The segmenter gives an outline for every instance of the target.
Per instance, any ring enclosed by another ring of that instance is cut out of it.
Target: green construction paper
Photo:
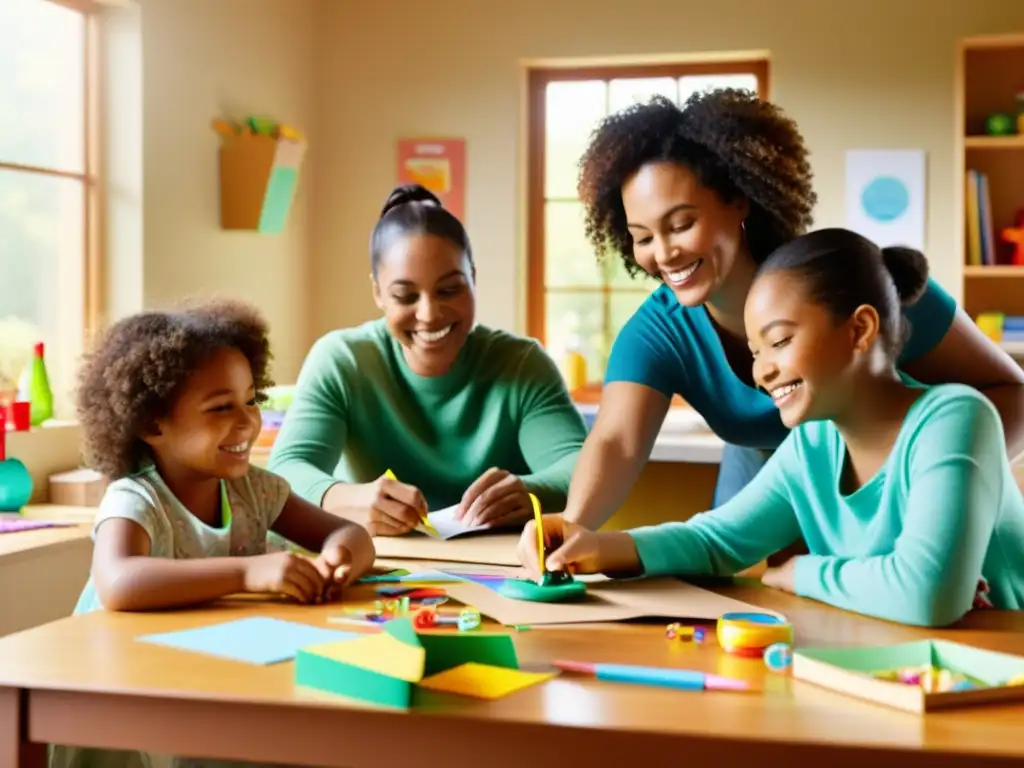
[[[268,181],[258,228],[261,233],[275,234],[283,231],[297,182],[298,169],[294,167],[275,166],[271,171]]]
[[[427,634],[419,634],[419,640],[426,652],[426,660],[424,676],[429,676],[469,662],[473,662],[493,666],[518,669],[518,660],[514,644],[510,635],[502,633],[468,632],[440,632]]]
[[[398,618],[383,623],[383,631],[402,642],[415,647],[422,647],[423,645],[419,636],[411,619],[407,618]]]
[[[857,646],[830,648],[800,648],[795,653],[804,657],[855,672],[871,673],[911,666],[931,665],[962,673],[985,684],[994,686],[1017,674],[1024,674],[1024,657],[980,649],[969,645],[941,640],[924,640],[888,646]]]
[[[308,687],[380,705],[408,708],[412,697],[413,683],[352,665],[345,665],[326,657],[300,650],[296,656],[294,681],[296,685]]]

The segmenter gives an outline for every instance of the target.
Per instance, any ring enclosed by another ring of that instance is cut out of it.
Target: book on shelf
[[[988,179],[988,175],[970,168],[965,175],[965,193],[967,228],[967,254],[968,264],[972,266],[989,266],[997,264],[998,249],[992,217],[992,210]]]

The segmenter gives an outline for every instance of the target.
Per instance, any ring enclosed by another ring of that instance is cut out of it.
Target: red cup
[[[17,401],[10,403],[8,408],[10,420],[14,431],[29,431],[31,427],[30,404],[28,401]]]

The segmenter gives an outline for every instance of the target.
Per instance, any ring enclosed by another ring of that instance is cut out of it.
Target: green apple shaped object
[[[539,584],[529,580],[509,579],[504,582],[497,592],[503,596],[513,599],[536,602],[566,602],[582,599],[586,594],[586,585],[582,582],[575,580],[568,572],[545,572]]]

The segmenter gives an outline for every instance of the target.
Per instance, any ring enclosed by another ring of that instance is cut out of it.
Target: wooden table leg
[[[0,768],[45,768],[47,753],[45,744],[33,744],[26,741],[27,731],[25,693],[19,688],[0,688]]]

